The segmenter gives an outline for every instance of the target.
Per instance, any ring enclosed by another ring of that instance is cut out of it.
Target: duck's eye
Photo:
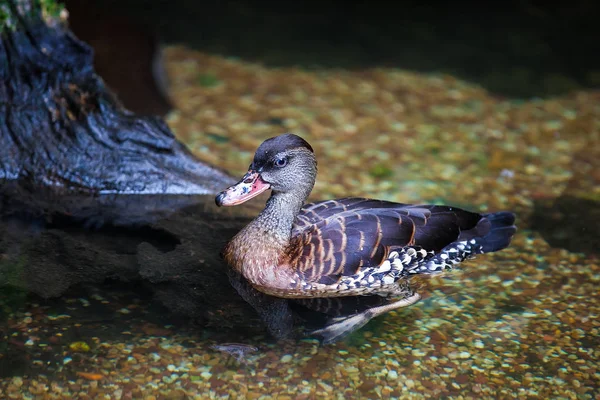
[[[274,164],[275,166],[281,168],[287,165],[288,159],[285,157],[275,158]]]

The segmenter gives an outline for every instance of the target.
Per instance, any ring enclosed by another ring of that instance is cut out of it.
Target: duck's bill
[[[250,169],[238,183],[219,193],[215,200],[217,206],[234,206],[245,202],[255,197],[270,188],[270,185],[262,180],[259,173],[251,170]]]

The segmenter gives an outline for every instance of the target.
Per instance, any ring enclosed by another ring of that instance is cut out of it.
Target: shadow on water
[[[539,231],[542,236],[552,247],[563,248],[569,251],[590,254],[600,254],[598,239],[600,235],[600,202],[592,199],[580,198],[568,195],[563,195],[556,199],[546,200],[535,200],[534,205],[534,212],[532,216],[532,229]]]
[[[261,335],[261,328],[245,326],[246,331],[240,332],[230,329],[207,327],[182,315],[174,314],[156,299],[156,287],[145,281],[121,282],[109,279],[99,284],[81,284],[71,287],[63,296],[48,299],[11,288],[1,288],[4,295],[0,317],[0,378],[19,376],[53,375],[59,373],[71,374],[97,356],[106,356],[107,343],[126,343],[131,347],[155,338],[176,338],[176,343],[186,346],[202,347],[206,338],[216,341],[225,341],[237,338]]]
[[[164,308],[152,300],[152,291],[142,285],[134,285],[115,282],[107,282],[101,285],[78,285],[71,288],[63,297],[47,299],[12,288],[3,287],[3,311],[0,315],[3,322],[0,326],[0,335],[4,339],[0,347],[0,378],[25,375],[34,376],[41,373],[51,375],[60,367],[74,359],[76,364],[80,358],[89,356],[94,351],[82,349],[73,352],[74,347],[96,346],[99,341],[106,342],[122,339],[138,330],[147,334],[166,334],[171,331],[160,327],[169,324],[173,326],[179,322],[176,318],[166,318]]]
[[[552,96],[585,87],[598,87],[600,83],[600,53],[597,40],[600,34],[595,16],[600,10],[598,2],[576,0],[568,4],[513,1],[490,4],[470,2],[346,2],[331,0],[316,3],[302,2],[261,2],[254,0],[202,2],[151,0],[143,1],[113,1],[86,2],[86,8],[77,7],[77,1],[66,1],[75,21],[73,31],[84,40],[101,48],[103,42],[128,46],[115,19],[129,18],[130,26],[142,25],[145,31],[167,43],[183,43],[204,51],[261,62],[271,66],[331,67],[335,68],[394,67],[424,72],[447,73],[479,84],[498,95],[520,98]],[[96,21],[94,26],[101,25],[100,15],[104,15],[102,34],[83,21]],[[143,46],[129,44],[132,53]],[[121,66],[127,63],[112,63]]]
[[[235,210],[219,212],[214,205],[214,196],[123,195],[119,196],[76,196],[52,197],[53,201],[34,209],[14,199],[0,198],[0,290],[2,294],[0,302],[0,376],[35,375],[62,365],[72,343],[79,341],[94,343],[136,337],[173,335],[187,330],[192,338],[201,338],[203,329],[211,327],[234,336],[263,334],[264,327],[259,319],[231,287],[218,254],[224,243],[247,222],[247,217]],[[68,356],[75,363],[77,357],[91,356],[82,353]]]

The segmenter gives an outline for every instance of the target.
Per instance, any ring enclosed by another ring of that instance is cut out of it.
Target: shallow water
[[[274,68],[178,46],[165,49],[165,65],[175,110],[166,118],[172,130],[202,159],[242,175],[258,143],[287,130],[302,135],[314,146],[319,160],[319,179],[311,199],[356,195],[405,202],[429,202],[451,204],[479,211],[512,210],[517,213],[519,230],[508,249],[463,263],[454,271],[415,283],[423,297],[416,305],[381,316],[340,343],[323,347],[314,338],[274,340],[260,324],[239,326],[234,315],[226,328],[170,315],[142,284],[110,282],[79,285],[60,298],[47,300],[4,285],[0,290],[0,398],[250,398],[564,398],[597,399],[600,395],[600,264],[598,260],[600,215],[600,92],[585,89],[554,98],[513,100],[497,97],[477,85],[449,75],[416,73],[394,68],[374,68],[356,71],[338,69]],[[212,346],[232,342],[257,347],[240,361]],[[14,256],[15,248],[0,247],[0,261]],[[44,231],[44,223],[31,229]]]

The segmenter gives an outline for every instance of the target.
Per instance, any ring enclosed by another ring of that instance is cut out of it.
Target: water
[[[265,199],[257,198],[255,207],[230,216],[208,206],[184,208],[181,215],[152,222],[152,229],[114,229],[100,226],[82,227],[70,220],[3,220],[0,244],[0,279],[13,284],[0,288],[0,398],[8,398],[258,398],[468,398],[597,398],[600,394],[600,266],[598,262],[600,178],[600,95],[580,82],[574,91],[551,97],[502,98],[473,82],[442,73],[417,73],[398,68],[369,68],[271,67],[201,49],[166,47],[164,65],[175,111],[166,118],[171,128],[200,158],[241,176],[260,141],[287,130],[300,134],[314,146],[319,162],[319,178],[311,199],[356,195],[405,202],[429,202],[451,204],[478,211],[511,210],[517,213],[519,231],[508,249],[467,262],[455,271],[413,283],[424,298],[417,304],[379,317],[341,343],[322,347],[314,338],[274,340],[256,315],[230,288],[217,255],[221,244],[245,223]],[[76,282],[62,297],[47,299],[14,288],[28,270],[36,273],[24,276],[38,293]],[[240,361],[212,346],[232,342],[257,347]],[[77,281],[90,266],[112,268],[108,282]],[[135,272],[140,264],[147,274],[140,282]],[[204,76],[214,77],[207,86]]]

